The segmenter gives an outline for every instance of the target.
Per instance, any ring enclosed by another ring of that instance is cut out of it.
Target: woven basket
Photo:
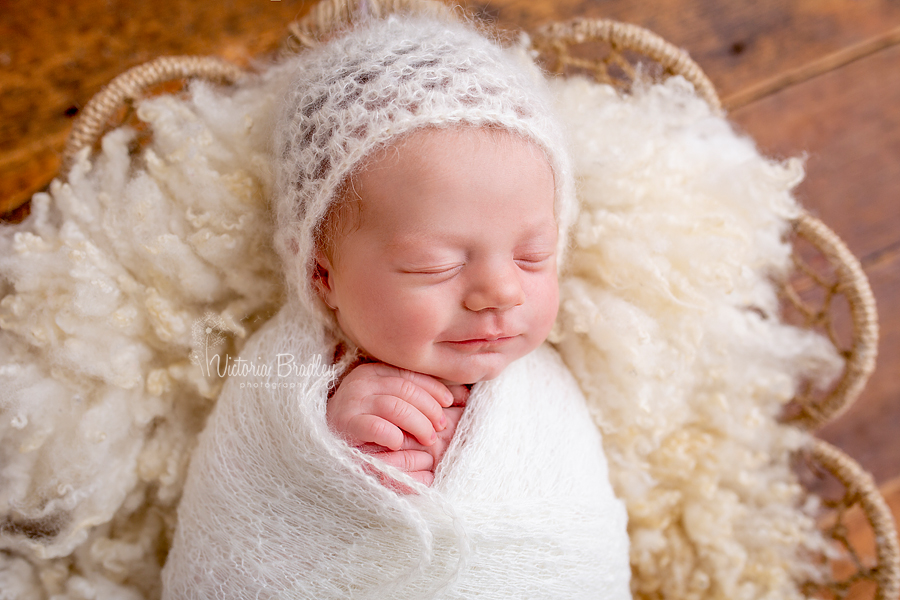
[[[844,373],[826,394],[800,393],[786,412],[784,419],[811,431],[838,417],[857,398],[874,368],[878,335],[877,316],[870,286],[860,264],[839,238],[819,220],[804,212],[794,222],[795,242],[803,241],[808,248],[802,253],[795,244],[796,277],[781,283],[782,298],[803,326],[825,332],[845,358]],[[831,598],[843,598],[861,582],[868,582],[878,600],[895,600],[900,594],[900,553],[894,521],[871,476],[841,451],[819,439],[801,456],[808,472],[839,482],[843,492],[827,505],[832,513],[822,520],[824,532],[844,548],[848,565],[835,565],[835,579],[827,584],[806,587],[807,594]],[[688,55],[645,28],[613,21],[580,19],[546,26],[531,34],[532,47],[547,70],[562,76],[580,72],[627,92],[639,73],[660,78],[679,75],[688,80],[716,112],[723,109],[712,82]],[[63,155],[64,172],[79,149],[95,146],[105,130],[126,118],[133,103],[163,83],[190,78],[202,78],[229,84],[237,81],[244,75],[240,68],[219,58],[183,56],[160,58],[124,72],[90,100],[74,124]],[[339,28],[350,25],[361,16],[380,16],[397,11],[448,15],[454,11],[432,0],[322,0],[305,18],[289,25],[288,49],[315,46]],[[871,528],[876,545],[874,565],[865,563],[847,538],[844,518],[860,508]],[[852,333],[843,341],[835,328],[835,306],[843,301],[849,308]]]

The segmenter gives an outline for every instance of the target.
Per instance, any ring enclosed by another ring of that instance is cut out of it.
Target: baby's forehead
[[[449,129],[421,129],[375,152],[355,174],[348,186],[348,195],[355,204],[358,223],[381,223],[385,229],[426,229],[432,233],[442,228],[432,220],[452,219],[455,227],[460,228],[459,218],[478,220],[482,213],[503,216],[495,225],[503,231],[515,227],[522,229],[531,221],[534,229],[549,219],[555,227],[555,177],[545,154],[538,145],[518,134],[501,129],[468,127]]]
[[[527,153],[515,152],[507,153],[505,160],[512,164],[526,156],[546,162],[549,169],[549,162],[547,155],[537,142],[518,132],[492,125],[479,125],[460,124],[452,127],[422,127],[390,140],[373,151],[361,161],[355,170],[359,172],[375,169],[384,169],[412,160],[426,170],[440,171],[443,165],[465,154],[482,154],[511,149],[527,150]]]
[[[459,130],[420,131],[378,152],[355,176],[349,187],[349,195],[356,204],[359,225],[390,243],[419,243],[429,236],[450,240],[455,236],[473,238],[511,232],[525,237],[556,230],[554,176],[548,160],[536,144],[513,133],[485,129],[470,128]]]
[[[424,186],[435,182],[449,184],[461,179],[499,175],[509,172],[540,170],[554,176],[548,156],[537,143],[515,132],[495,127],[464,126],[449,128],[422,128],[384,145],[363,160],[353,174],[351,185],[358,189],[377,185]],[[481,165],[489,165],[497,172],[485,173]]]

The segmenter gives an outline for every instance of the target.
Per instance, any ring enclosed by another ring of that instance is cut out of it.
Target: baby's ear
[[[312,273],[312,285],[321,299],[333,310],[335,309],[330,297],[333,293],[333,289],[331,283],[331,276],[333,269],[330,261],[323,251],[320,249],[315,252],[315,259],[316,263]]]

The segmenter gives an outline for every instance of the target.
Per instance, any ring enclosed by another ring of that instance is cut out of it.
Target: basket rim
[[[163,83],[184,78],[199,78],[233,84],[245,75],[245,71],[238,66],[221,58],[206,56],[183,55],[159,57],[131,68],[119,75],[92,97],[76,118],[68,136],[62,156],[61,174],[67,174],[79,152],[86,147],[93,147],[106,130],[113,116],[122,108],[143,97],[150,88]]]
[[[835,476],[846,489],[845,497],[857,501],[874,533],[877,566],[872,569],[877,587],[875,600],[896,600],[900,592],[900,547],[896,525],[890,509],[880,492],[872,476],[848,455],[836,447],[821,439],[813,438],[812,445],[807,450],[814,460]]]

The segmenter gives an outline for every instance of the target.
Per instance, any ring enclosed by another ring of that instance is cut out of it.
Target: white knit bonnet
[[[395,15],[383,20],[374,20],[299,56],[275,134],[276,173],[275,207],[277,222],[275,243],[284,265],[289,294],[306,308],[307,313],[333,327],[333,316],[315,292],[312,282],[316,233],[340,187],[362,160],[397,137],[424,127],[489,126],[506,129],[536,143],[547,157],[554,174],[556,190],[555,209],[559,230],[559,261],[564,255],[568,230],[577,212],[571,169],[560,125],[552,114],[543,76],[524,53],[505,50],[464,24],[431,19]]]

